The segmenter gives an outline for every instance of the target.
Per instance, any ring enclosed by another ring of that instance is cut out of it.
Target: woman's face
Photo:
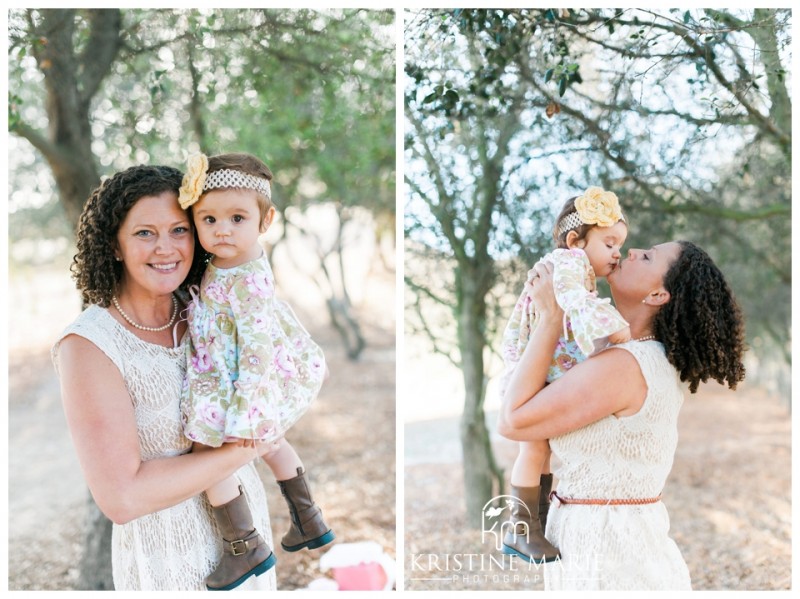
[[[189,217],[179,206],[176,193],[169,191],[156,196],[144,196],[131,207],[120,227],[117,236],[117,257],[122,258],[123,274],[121,285],[128,291],[142,291],[155,295],[171,294],[185,279],[191,267],[194,249],[194,238]]]
[[[632,249],[628,251],[628,257],[620,262],[612,273],[608,275],[607,280],[616,301],[631,300],[642,301],[653,291],[663,288],[664,278],[670,267],[680,254],[681,246],[674,241],[658,245],[646,250]]]

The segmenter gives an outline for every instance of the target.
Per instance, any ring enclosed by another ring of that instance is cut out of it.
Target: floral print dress
[[[197,295],[196,287],[188,311],[190,342],[188,349],[187,375],[182,390],[182,414],[185,436],[194,441],[217,448],[224,442],[246,439],[273,441],[282,437],[310,407],[322,384],[326,370],[323,352],[302,326],[289,306],[275,297],[274,277],[268,260],[263,257],[233,268],[221,269],[209,263]]]
[[[595,274],[584,251],[580,249],[556,249],[541,259],[553,263],[553,282],[557,302],[564,311],[564,332],[558,342],[546,380],[552,382],[578,363],[584,360],[596,350],[606,346],[608,336],[629,325],[611,304],[609,299],[600,299],[597,294]],[[507,383],[527,344],[538,318],[531,299],[524,290],[518,299],[505,329],[502,344],[502,354],[505,366],[500,393],[504,393]]]

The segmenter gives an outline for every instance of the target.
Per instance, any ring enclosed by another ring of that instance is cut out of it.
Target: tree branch
[[[454,226],[454,220],[448,216],[447,212],[454,201],[449,195],[444,184],[444,180],[438,169],[438,162],[434,156],[428,144],[426,136],[418,136],[416,141],[421,144],[423,151],[422,155],[412,146],[411,151],[425,162],[430,177],[438,194],[438,204],[434,202],[415,185],[415,191],[419,194],[421,199],[426,202],[439,223],[446,238],[459,263],[465,263],[469,261],[461,241],[456,234]],[[406,116],[412,123],[417,131],[422,131],[423,127],[413,110],[408,110]],[[412,182],[408,177],[407,181]]]
[[[660,18],[665,22],[654,21],[648,24],[652,28],[671,33],[684,41],[696,57],[703,60],[706,65],[723,88],[736,98],[743,108],[752,117],[752,122],[775,138],[782,147],[791,147],[791,135],[784,132],[777,128],[773,122],[750,103],[745,94],[726,77],[713,55],[712,46],[701,43],[690,34],[702,35],[722,32],[725,30],[700,27],[693,29],[662,15],[641,9],[639,10]],[[634,27],[641,27],[640,23],[618,18],[614,21],[619,24]],[[581,22],[596,22],[600,20],[594,15],[589,15],[591,17]],[[755,40],[752,34],[752,30],[748,29],[747,33]]]
[[[102,81],[109,72],[122,45],[120,34],[122,27],[122,21],[120,9],[96,9],[88,11],[88,19],[91,24],[89,39],[84,50],[78,58],[82,71],[80,95],[82,102],[88,104],[96,93]]]
[[[438,296],[428,288],[421,285],[415,282],[408,276],[404,275],[404,281],[407,286],[416,292],[424,295],[441,305],[452,309],[452,305],[446,300]]]
[[[431,343],[434,353],[437,353],[447,358],[456,368],[461,369],[462,365],[461,360],[454,358],[451,351],[449,351],[441,347],[438,342],[438,337],[432,330],[424,316],[424,311],[421,306],[420,297],[416,296],[414,304],[414,312],[419,319],[420,326],[422,331]]]
[[[780,217],[789,217],[791,213],[791,206],[787,204],[775,204],[764,206],[751,210],[742,210],[720,206],[708,205],[701,203],[674,204],[662,201],[661,204],[663,212],[672,214],[681,213],[694,213],[706,215],[738,222],[742,222]]]
[[[20,122],[12,129],[12,133],[14,133],[30,142],[34,147],[41,152],[44,157],[49,163],[58,162],[63,162],[63,158],[60,153],[57,146],[37,130],[22,122]]]

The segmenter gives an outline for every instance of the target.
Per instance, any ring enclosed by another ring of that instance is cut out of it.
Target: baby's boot
[[[552,489],[553,474],[542,474],[540,477],[540,491],[538,512],[542,531],[546,533],[546,526],[550,503],[550,493]]]
[[[305,472],[303,468],[297,468],[297,476],[284,481],[277,481],[289,508],[292,522],[290,530],[282,539],[281,544],[284,550],[292,552],[305,548],[312,549],[324,546],[332,541],[336,536],[323,520],[320,508],[315,504],[305,477]]]
[[[212,507],[213,514],[223,538],[223,553],[220,563],[212,574],[207,577],[205,582],[208,590],[221,591],[235,588],[247,580],[250,576],[262,574],[274,566],[276,559],[270,547],[255,529],[248,504],[240,486],[239,496],[227,503],[217,507]]]
[[[518,487],[512,486],[512,495],[520,501],[513,502],[512,508],[512,521],[514,525],[513,529],[508,531],[504,538],[502,551],[506,554],[519,556],[530,562],[539,564],[553,561],[560,556],[559,552],[545,537],[539,516],[541,487]],[[532,507],[536,511],[531,511],[528,506]]]

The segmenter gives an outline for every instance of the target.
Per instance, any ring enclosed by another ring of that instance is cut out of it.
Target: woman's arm
[[[213,484],[222,480],[266,450],[264,445],[256,449],[227,444],[216,450],[142,461],[133,404],[119,370],[103,352],[87,339],[71,334],[60,343],[58,359],[60,364],[62,398],[67,421],[87,483],[98,506],[112,521],[121,524],[142,516],[177,504],[200,493]]]
[[[575,366],[560,378],[538,391],[534,391],[529,400],[516,407],[503,410],[498,427],[499,433],[509,439],[520,441],[547,439],[576,430],[610,415],[621,417],[633,415],[642,407],[647,390],[646,383],[636,360],[628,351],[612,348],[601,352]],[[524,353],[518,368],[523,368],[527,358]]]
[[[623,416],[635,413],[642,405],[646,392],[646,384],[636,361],[627,351],[607,350],[583,362],[549,385],[545,386],[546,375],[561,332],[563,313],[556,301],[552,283],[552,266],[540,263],[535,269],[538,276],[531,292],[540,312],[540,320],[506,389],[498,425],[499,434],[510,439],[523,441],[546,439],[574,430],[612,414]]]

